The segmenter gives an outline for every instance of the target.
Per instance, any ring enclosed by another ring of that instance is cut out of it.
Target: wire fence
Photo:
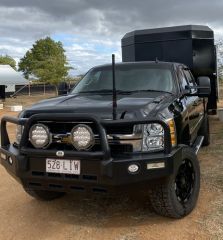
[[[29,85],[16,86],[15,91],[15,92],[10,94],[11,98],[12,97],[23,95],[27,95],[32,96],[30,95],[35,95],[39,94],[44,95],[46,94],[55,92],[55,86],[47,84],[27,84]]]

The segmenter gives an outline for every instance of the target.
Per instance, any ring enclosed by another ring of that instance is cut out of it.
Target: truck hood
[[[50,99],[42,101],[25,110],[22,117],[29,117],[34,114],[39,113],[87,113],[96,115],[104,119],[112,119],[112,95],[103,95],[96,94],[92,95],[82,94],[77,94],[73,95],[68,95]],[[171,94],[165,93],[149,92],[151,93],[138,93],[127,95],[117,95],[117,108],[118,118],[125,115],[125,118],[135,118],[141,116],[145,108],[148,114],[148,110],[151,114],[161,103],[167,100],[167,98],[171,97]]]

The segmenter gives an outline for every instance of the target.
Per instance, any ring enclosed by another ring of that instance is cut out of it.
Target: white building
[[[28,83],[28,81],[18,72],[14,70],[11,66],[7,65],[0,65],[0,85],[5,85],[6,87],[6,95],[9,95],[14,93],[15,91],[15,86],[18,85],[27,85]]]

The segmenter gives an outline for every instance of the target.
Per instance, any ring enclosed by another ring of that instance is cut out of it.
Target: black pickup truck
[[[114,65],[105,65],[92,68],[76,86],[66,95],[42,101],[20,113],[18,118],[4,116],[1,121],[1,146],[0,151],[1,163],[11,175],[21,183],[27,193],[38,199],[51,200],[59,197],[68,192],[83,191],[101,193],[119,189],[123,191],[144,189],[148,193],[148,197],[154,210],[161,215],[177,218],[184,217],[192,211],[196,204],[198,198],[200,185],[200,171],[197,153],[201,145],[209,145],[209,126],[207,110],[207,98],[210,92],[210,78],[206,76],[199,77],[195,80],[189,68],[181,63],[157,61],[129,62],[115,64],[116,90],[116,98],[117,106],[115,119],[113,118],[114,76]],[[16,142],[10,143],[7,131],[7,121],[18,125]]]

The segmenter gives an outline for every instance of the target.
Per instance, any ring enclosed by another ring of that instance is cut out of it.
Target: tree
[[[16,61],[11,57],[7,55],[0,55],[0,65],[9,65],[14,69],[16,70]]]
[[[222,80],[223,80],[223,40],[218,40],[216,44],[217,46],[217,55],[218,71],[219,79]]]
[[[36,41],[32,48],[26,52],[25,56],[20,60],[19,65],[19,71],[23,71],[25,78],[29,78],[29,75],[33,75],[37,77],[39,81],[52,84],[56,86],[56,90],[59,83],[65,79],[68,74],[68,70],[72,68],[68,66],[67,60],[65,55],[65,51],[61,42],[56,42],[49,37],[44,38],[46,39],[41,39]]]

